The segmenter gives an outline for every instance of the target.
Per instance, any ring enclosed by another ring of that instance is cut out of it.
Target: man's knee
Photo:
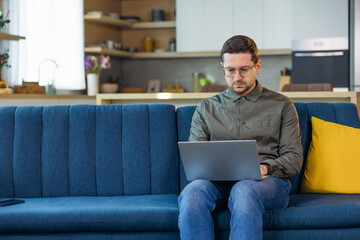
[[[191,208],[195,209],[210,201],[205,201],[212,198],[211,193],[212,189],[214,188],[213,184],[209,181],[203,180],[195,180],[191,182],[183,189],[183,190],[180,195],[178,200],[180,208]]]
[[[252,180],[244,180],[235,184],[232,189],[230,194],[229,201],[229,208],[231,209],[235,207],[235,204],[238,210],[242,209],[244,210],[249,209],[255,206],[262,209],[263,208],[261,203],[262,203],[261,195],[256,187],[257,182]]]
[[[231,190],[230,197],[237,198],[247,197],[246,198],[253,196],[257,196],[258,194],[258,192],[255,186],[257,182],[253,180],[243,180],[241,181],[240,181],[235,184],[234,185]]]
[[[209,192],[210,185],[212,184],[211,182],[204,180],[195,180],[191,182],[182,190],[182,191],[179,197],[179,201],[180,201],[184,198],[193,198],[191,199],[201,198],[205,196],[207,192]]]

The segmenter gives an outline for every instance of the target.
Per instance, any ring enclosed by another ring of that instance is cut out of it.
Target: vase
[[[87,75],[87,94],[90,96],[95,96],[98,92],[99,94],[99,74],[94,73],[90,73],[88,74]]]

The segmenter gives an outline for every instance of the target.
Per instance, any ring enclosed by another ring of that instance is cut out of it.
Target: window
[[[56,89],[71,90],[80,90],[85,89],[84,56],[84,31],[83,8],[83,0],[3,0],[3,11],[5,12],[10,9],[10,17],[11,22],[6,30],[9,33],[26,37],[26,40],[14,41],[2,41],[0,50],[9,49],[9,62],[12,67],[4,74],[8,83],[10,86],[21,85],[22,80],[29,82],[39,82],[40,85],[46,85],[50,79],[53,83]]]

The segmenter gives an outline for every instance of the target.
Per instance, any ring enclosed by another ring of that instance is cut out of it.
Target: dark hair
[[[242,35],[236,35],[227,40],[224,44],[221,50],[221,62],[223,62],[223,55],[226,53],[250,53],[251,55],[251,60],[255,63],[257,63],[259,59],[258,49],[256,43],[250,38],[246,36]]]

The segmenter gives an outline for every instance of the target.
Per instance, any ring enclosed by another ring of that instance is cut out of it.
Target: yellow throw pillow
[[[310,145],[301,186],[301,192],[306,193],[345,193],[347,194],[360,193],[360,129],[350,127],[325,121],[312,116],[312,141]]]

